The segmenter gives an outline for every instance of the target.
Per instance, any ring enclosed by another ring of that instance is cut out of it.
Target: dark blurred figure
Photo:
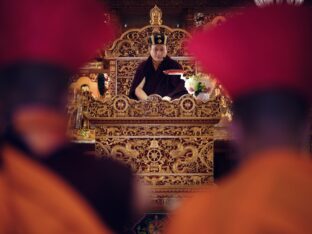
[[[194,35],[189,43],[189,50],[201,63],[203,69],[218,78],[233,100],[233,119],[232,128],[241,162],[239,169],[219,183],[219,187],[195,195],[177,211],[167,229],[167,233],[199,233],[225,233],[238,234],[261,233],[295,233],[306,234],[311,233],[312,202],[310,198],[312,194],[312,167],[311,156],[303,151],[309,128],[309,111],[311,106],[312,68],[312,10],[305,7],[288,6],[284,4],[261,8],[247,8],[220,26]]]
[[[235,149],[234,143],[232,141],[216,140],[214,143],[214,155],[213,159],[214,169],[214,182],[217,183],[236,169],[239,163],[239,161],[237,157],[237,153]]]
[[[104,97],[103,96],[105,95],[106,91],[105,83],[107,82],[105,75],[103,73],[99,73],[97,77],[98,91],[99,89],[100,96]]]
[[[1,220],[1,228],[17,233],[109,233],[108,228],[104,227],[99,218],[114,231],[118,233],[128,230],[135,216],[139,203],[135,201],[138,189],[136,181],[130,169],[122,164],[109,159],[99,159],[85,155],[70,147],[66,135],[67,118],[66,112],[67,89],[69,77],[95,54],[97,49],[113,39],[114,26],[105,21],[105,9],[98,1],[72,0],[41,1],[37,0],[12,1],[6,0],[0,2],[0,28],[2,32],[0,47],[0,79],[6,129],[3,135],[1,148],[3,161],[1,182],[3,186],[0,210],[7,219]],[[71,188],[55,174],[64,178],[76,191]]]

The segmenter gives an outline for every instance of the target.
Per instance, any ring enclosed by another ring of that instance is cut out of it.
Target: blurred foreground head
[[[311,90],[312,82],[312,9],[306,7],[289,6],[280,4],[262,8],[251,7],[243,10],[220,26],[201,32],[195,33],[188,46],[190,53],[200,61],[204,71],[215,76],[225,88],[233,101],[234,119],[233,123],[234,133],[242,155],[249,155],[256,152],[274,148],[289,148],[298,150],[302,147],[307,129],[310,104],[312,96]]]
[[[0,59],[1,105],[6,117],[7,125],[11,125],[10,134],[24,142],[30,150],[39,155],[44,155],[49,153],[65,142],[66,119],[65,113],[68,79],[80,67],[95,55],[97,49],[101,48],[109,41],[113,39],[114,33],[114,27],[105,16],[106,11],[103,5],[95,0],[58,0],[54,1],[30,0],[2,0],[0,4],[0,28],[1,32],[0,47]]]

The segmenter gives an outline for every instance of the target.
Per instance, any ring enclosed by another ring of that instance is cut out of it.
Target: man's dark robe
[[[157,70],[154,68],[151,55],[147,60],[141,63],[137,69],[136,73],[129,92],[129,97],[133,99],[138,99],[135,94],[135,90],[145,76],[145,84],[143,88],[144,92],[148,95],[157,94],[163,97],[168,96],[174,99],[178,98],[187,93],[187,91],[184,86],[184,82],[179,75],[167,75],[162,72],[170,69],[182,69],[182,67],[179,63],[167,56],[164,59],[160,64]]]

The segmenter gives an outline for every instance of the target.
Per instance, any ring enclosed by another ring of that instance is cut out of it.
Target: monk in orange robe
[[[101,234],[112,233],[101,221],[88,203],[60,178],[40,165],[35,163],[25,155],[10,146],[6,146],[2,148],[3,166],[0,172],[0,233],[27,233],[32,234],[51,233],[96,233]]]
[[[181,234],[194,233],[200,234],[209,233],[215,234],[220,233],[243,234],[256,233],[295,233],[306,234],[311,233],[312,227],[312,167],[311,156],[303,150],[308,131],[309,119],[309,113],[312,97],[310,89],[312,85],[312,12],[310,8],[281,5],[261,8],[248,7],[220,26],[207,31],[195,33],[189,43],[189,50],[201,63],[203,69],[217,78],[233,99],[233,134],[241,160],[240,168],[221,182],[218,187],[194,195],[188,200],[171,216],[165,233],[170,234],[177,233]]]
[[[301,233],[308,234],[312,229],[311,219],[312,215],[312,203],[310,200],[312,193],[312,166],[308,155],[303,155],[299,158],[298,152],[280,151],[272,151],[265,154],[257,155],[230,177],[219,184],[218,188],[211,189],[194,195],[183,203],[181,207],[170,217],[169,224],[165,233],[175,233],[186,234],[195,233],[199,234],[216,233],[246,234],[253,233]]]
[[[65,109],[68,78],[95,54],[96,50],[113,38],[113,26],[105,22],[105,11],[100,3],[94,0],[67,0],[45,1],[30,0],[18,1],[5,0],[0,2],[0,26],[1,36],[0,51],[1,113],[17,133],[14,139],[1,139],[0,153],[1,157],[0,178],[0,233],[112,233],[82,196],[63,180],[41,164],[35,159],[47,157],[55,152],[66,143],[66,113]]]

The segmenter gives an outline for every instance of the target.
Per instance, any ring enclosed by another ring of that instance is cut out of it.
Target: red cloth
[[[69,71],[81,66],[93,56],[96,50],[112,39],[114,35],[114,26],[110,23],[105,23],[105,11],[104,6],[95,0],[1,0],[0,5],[0,65],[4,66],[8,64],[23,61],[45,62],[63,67]]]
[[[188,51],[200,61],[204,71],[215,76],[233,98],[258,91],[277,88],[289,88],[311,97],[312,75],[312,9],[305,7],[299,7],[283,5],[275,5],[262,8],[248,7],[241,11],[235,16],[219,26],[200,32],[194,33],[192,38],[188,43]]]

